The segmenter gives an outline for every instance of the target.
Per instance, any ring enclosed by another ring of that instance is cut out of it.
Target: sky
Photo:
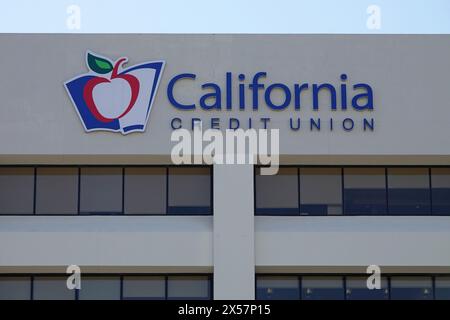
[[[221,1],[207,0],[21,0],[0,0],[0,33],[7,33],[348,33],[384,33],[450,34],[450,0],[312,0],[308,1],[298,0],[225,0]]]

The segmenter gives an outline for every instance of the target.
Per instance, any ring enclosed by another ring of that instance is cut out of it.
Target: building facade
[[[279,299],[448,299],[450,295],[450,36],[440,35],[110,35],[2,34],[0,40],[2,50],[0,67],[0,299]],[[177,166],[170,157],[175,143],[170,136],[180,128],[192,132],[199,122],[204,130],[279,129],[280,168],[277,175],[261,175],[265,162],[241,164],[211,164],[202,161]],[[367,290],[367,267],[373,265],[381,267],[381,290]],[[81,267],[81,290],[68,290],[66,268],[72,265]]]

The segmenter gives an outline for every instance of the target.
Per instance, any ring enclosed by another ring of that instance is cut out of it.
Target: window
[[[256,214],[270,214],[274,215],[278,214],[285,215],[299,215],[299,207],[298,172],[298,168],[280,168],[276,175],[260,175],[260,168],[258,168],[255,178],[256,200]]]
[[[324,276],[320,277],[311,277],[307,276],[302,278],[302,299],[309,300],[344,300],[344,285],[343,278],[341,277]]]
[[[415,277],[399,276],[397,277],[391,277],[391,299],[410,300],[426,300],[433,299],[433,292],[432,277]]]
[[[212,214],[212,172],[211,167],[194,167],[138,166],[117,167],[103,166],[89,166],[85,167],[63,166],[15,167],[0,166],[0,215],[77,215],[81,214],[100,215],[120,215],[124,214],[135,215],[171,214],[190,215],[207,215]]]
[[[123,298],[126,299],[136,300],[165,299],[166,294],[165,291],[165,286],[166,282],[164,276],[149,276],[145,277],[141,276],[126,276],[123,280]]]
[[[342,215],[342,189],[341,168],[300,168],[300,215]]]
[[[256,299],[261,300],[291,299],[320,300],[428,300],[436,299],[437,300],[450,300],[450,275],[391,275],[381,277],[381,289],[368,289],[367,284],[368,275],[364,274],[356,275],[305,275],[301,276],[297,275],[282,274],[276,275],[260,275],[256,274]]]
[[[136,167],[137,168],[130,167],[125,169],[125,202],[124,206],[125,214],[166,214],[166,174],[167,168],[148,167],[144,168]]]
[[[168,190],[169,193],[168,214],[209,214],[212,212],[211,203],[211,168],[187,167],[170,167],[168,180],[169,180]]]
[[[300,297],[300,292],[299,281],[298,277],[292,276],[259,276],[257,278],[256,299],[263,300],[298,300]]]
[[[388,195],[389,213],[399,215],[421,215],[430,214],[430,195],[428,169],[426,168],[388,168]]]
[[[34,278],[33,283],[33,299],[38,300],[75,300],[75,290],[68,290],[66,283],[67,278],[63,276],[57,276],[59,277],[51,276],[39,276]]]
[[[346,277],[346,298],[349,300],[385,300],[389,299],[389,294],[388,281],[386,277],[381,278],[381,289],[368,289],[367,284],[367,276],[365,277]]]
[[[386,189],[385,168],[344,168],[344,208],[346,215],[379,215],[387,213],[387,206],[386,202],[387,198]]]
[[[439,277],[435,277],[435,298],[441,300],[450,300],[450,276],[437,276]]]
[[[88,167],[86,168],[81,168],[80,185],[80,213],[102,213],[107,214],[122,213],[122,168],[106,167]]]
[[[255,172],[255,215],[299,215],[315,216],[340,215],[450,215],[450,167],[361,167],[357,166],[341,168],[325,167],[281,167],[278,175],[272,176],[261,176],[259,167]]]
[[[34,276],[26,275],[0,276],[0,300],[33,298],[39,300],[43,299],[60,300],[86,299],[90,300],[97,299],[111,300],[120,299],[121,284],[123,289],[123,299],[212,299],[211,276],[203,275],[171,275],[167,276],[159,275],[126,275],[122,277],[115,275],[85,275],[82,279],[81,288],[78,292],[67,289],[66,284],[67,277],[54,275],[50,276]],[[353,300],[398,299],[410,300],[421,299],[450,299],[450,275],[426,276],[407,276],[403,275],[382,277],[380,289],[368,290],[366,284],[367,276],[332,276],[328,275],[314,276],[278,275],[256,275],[256,298],[261,300],[296,299],[318,300],[343,299]],[[388,281],[392,282],[389,291]],[[344,296],[344,282],[346,289]],[[433,287],[436,288],[433,296]]]
[[[432,195],[432,210],[433,214],[450,214],[450,168],[431,168]]]
[[[122,299],[129,300],[158,300],[177,299],[208,300],[212,299],[212,279],[210,275],[175,275],[133,274],[122,275],[110,274],[84,274],[81,279],[81,289],[71,290],[67,288],[67,275],[0,275],[0,300],[28,300],[32,299],[39,300],[118,300]]]
[[[210,299],[210,282],[207,276],[168,276],[167,291],[168,289],[167,295],[168,299],[193,299],[197,300]]]
[[[0,168],[0,214],[33,214],[34,208],[34,168],[8,167]]]
[[[79,291],[79,300],[120,300],[120,286],[121,286],[119,277],[95,276],[82,277],[81,284],[81,288]]]
[[[31,277],[0,277],[0,300],[27,300],[31,299]]]
[[[78,214],[78,168],[43,167],[41,168],[37,168],[36,179],[36,214]]]

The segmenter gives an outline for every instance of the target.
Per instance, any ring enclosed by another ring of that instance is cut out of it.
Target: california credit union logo
[[[114,61],[92,52],[87,51],[86,60],[89,72],[65,82],[65,87],[86,131],[105,131],[120,132],[124,134],[135,132],[141,132],[145,130],[164,66],[165,61],[151,61],[124,68],[124,64],[129,60],[125,56]]]

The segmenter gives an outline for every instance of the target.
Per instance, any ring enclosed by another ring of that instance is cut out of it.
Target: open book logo
[[[165,62],[161,61],[146,62],[124,69],[123,65],[129,60],[124,57],[117,59],[115,62],[92,52],[87,52],[86,59],[89,72],[65,82],[65,86],[75,108],[87,132],[96,131],[111,131],[126,134],[133,132],[144,132],[159,83]]]

